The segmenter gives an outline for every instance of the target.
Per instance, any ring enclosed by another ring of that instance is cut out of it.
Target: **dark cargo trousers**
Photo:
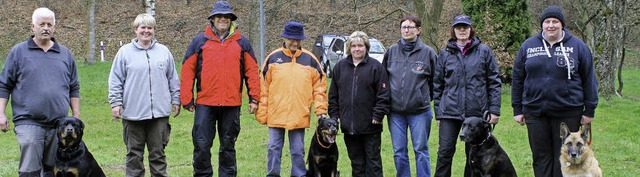
[[[209,106],[197,104],[195,110],[192,134],[194,148],[193,159],[194,177],[198,177],[202,176],[211,177],[213,173],[211,161],[211,149],[216,132],[216,122],[219,135],[219,140],[220,144],[218,158],[219,165],[218,170],[218,176],[223,177],[230,176],[235,177],[237,173],[236,155],[235,144],[240,131],[240,106],[223,107],[221,106]]]
[[[169,140],[170,126],[168,117],[163,117],[146,120],[136,121],[123,120],[123,138],[127,149],[126,160],[126,177],[144,177],[145,172],[144,161],[144,155],[145,143],[149,154],[148,157],[150,172],[151,176],[156,177],[160,176],[167,177],[168,175],[166,171],[167,167],[166,155],[164,151],[165,147]]]

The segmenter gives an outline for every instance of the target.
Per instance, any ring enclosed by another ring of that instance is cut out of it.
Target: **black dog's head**
[[[74,117],[66,117],[58,120],[57,131],[58,140],[58,144],[60,149],[75,149],[82,142],[82,138],[84,126],[83,122],[79,119]]]
[[[491,125],[486,121],[480,118],[474,117],[468,117],[470,118],[466,118],[462,125],[462,129],[460,135],[460,139],[465,142],[475,144],[479,144],[488,138],[489,134],[491,131]]]
[[[338,132],[338,122],[336,119],[330,118],[320,118],[318,121],[318,126],[317,130],[318,136],[321,136],[323,141],[326,142],[331,143],[331,144],[335,143],[335,139]]]

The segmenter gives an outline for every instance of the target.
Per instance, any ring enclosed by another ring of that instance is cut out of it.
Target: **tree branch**
[[[393,14],[397,12],[412,13],[403,8],[398,8],[391,12],[390,12],[379,18],[362,23],[359,23],[356,25],[361,26],[359,25],[364,25],[364,28],[366,28],[375,23],[384,19]]]

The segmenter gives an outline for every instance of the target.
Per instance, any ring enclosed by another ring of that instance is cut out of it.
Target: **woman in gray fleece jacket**
[[[154,36],[154,30],[156,25],[154,17],[148,14],[139,14],[132,25],[137,37],[132,42],[121,47],[115,57],[111,70],[109,80],[109,99],[112,109],[112,113],[115,118],[122,118],[124,141],[127,149],[126,162],[126,176],[144,176],[144,169],[143,157],[145,143],[149,152],[149,168],[152,176],[168,176],[166,172],[167,167],[164,148],[168,142],[168,136],[170,128],[168,119],[173,109],[174,117],[179,114],[179,81],[172,54],[167,47],[157,42]]]

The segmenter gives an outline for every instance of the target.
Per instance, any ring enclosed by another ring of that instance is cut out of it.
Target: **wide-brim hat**
[[[452,21],[452,25],[451,25],[452,27],[460,24],[464,24],[467,25],[472,26],[472,23],[469,16],[463,15],[459,15],[455,17],[454,18]]]
[[[207,18],[207,19],[211,19],[213,16],[221,14],[227,14],[231,15],[231,20],[234,21],[238,18],[237,17],[232,11],[232,8],[230,4],[226,1],[218,1],[213,5],[212,10],[212,11],[210,14]]]
[[[291,39],[302,40],[306,39],[306,37],[304,34],[304,25],[298,22],[287,22],[284,27],[284,29],[281,35],[282,37]]]

